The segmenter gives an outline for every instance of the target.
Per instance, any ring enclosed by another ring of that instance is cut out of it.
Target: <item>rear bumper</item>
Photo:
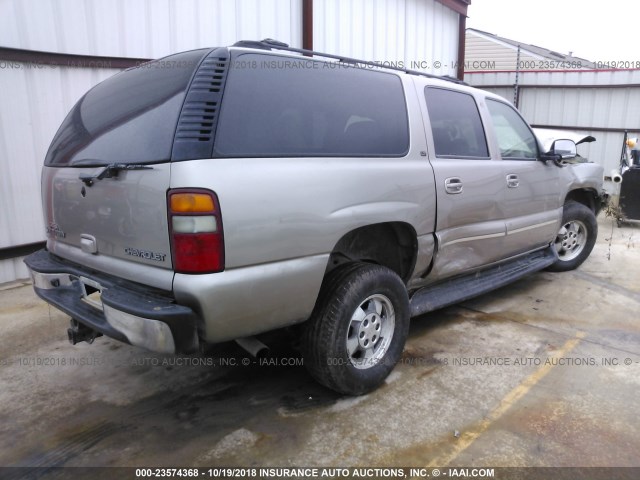
[[[198,317],[190,308],[176,304],[174,299],[167,293],[104,274],[64,260],[45,250],[40,250],[25,258],[25,262],[30,269],[36,294],[44,300],[59,309],[86,326],[109,337],[156,352],[167,353],[192,353],[198,349]],[[101,291],[100,300],[98,304],[87,298],[87,294],[96,289]]]

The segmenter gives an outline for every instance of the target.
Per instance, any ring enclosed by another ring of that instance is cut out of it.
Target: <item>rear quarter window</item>
[[[371,71],[351,66],[321,62],[303,57],[299,59],[259,54],[240,54],[232,62],[223,100],[214,149],[215,154],[221,156],[403,156],[409,149],[409,129],[403,86],[398,76],[384,72]]]

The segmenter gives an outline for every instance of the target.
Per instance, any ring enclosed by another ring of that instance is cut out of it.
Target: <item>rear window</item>
[[[470,94],[445,89],[430,87],[425,87],[425,94],[427,107],[434,139],[436,157],[471,158],[489,158],[487,144],[483,126],[475,100]]]
[[[208,50],[200,49],[170,56],[125,71],[100,83],[82,97],[67,116],[54,138],[47,154],[45,164],[53,166],[76,165],[97,165],[113,163],[149,163],[170,160],[172,144],[178,118],[189,81],[195,69]]]
[[[260,54],[240,54],[231,64],[218,125],[214,150],[216,155],[253,157],[280,156],[402,156],[409,150],[409,131],[406,107],[402,83],[396,75],[377,71],[366,71],[357,67],[315,61],[304,57],[298,59]]]

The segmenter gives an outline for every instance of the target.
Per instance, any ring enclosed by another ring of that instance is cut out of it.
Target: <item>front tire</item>
[[[558,256],[558,260],[548,268],[549,271],[560,272],[572,270],[576,268],[584,262],[590,254],[596,242],[598,228],[596,219],[593,211],[584,205],[573,201],[570,201],[565,204],[563,212],[562,225],[556,237],[554,244]]]
[[[399,360],[408,334],[410,313],[408,295],[404,284],[397,274],[383,266],[361,263],[353,263],[337,268],[326,277],[313,313],[304,330],[302,345],[305,365],[313,377],[320,383],[342,394],[359,395],[372,391],[382,384]]]

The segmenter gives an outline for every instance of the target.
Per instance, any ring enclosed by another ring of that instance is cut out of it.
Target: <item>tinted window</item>
[[[232,61],[223,100],[214,149],[218,155],[237,156],[317,156],[402,155],[408,150],[409,142],[407,113],[401,81],[397,76],[383,72],[367,71],[351,66],[324,63],[304,58],[296,59],[257,54],[241,54]]]
[[[82,97],[67,116],[53,140],[44,162],[48,165],[70,165],[165,161],[171,159],[171,149],[177,121],[191,75],[207,50],[196,50],[175,55],[127,70],[100,83]]]
[[[487,99],[487,106],[490,112],[493,122],[495,131],[502,157],[506,159],[536,159],[538,156],[538,150],[536,138],[527,124],[520,116],[515,109],[508,105],[498,101]]]
[[[434,139],[436,156],[443,157],[488,158],[489,156],[484,130],[474,98],[468,94],[444,89],[427,87],[425,91],[426,101]]]

